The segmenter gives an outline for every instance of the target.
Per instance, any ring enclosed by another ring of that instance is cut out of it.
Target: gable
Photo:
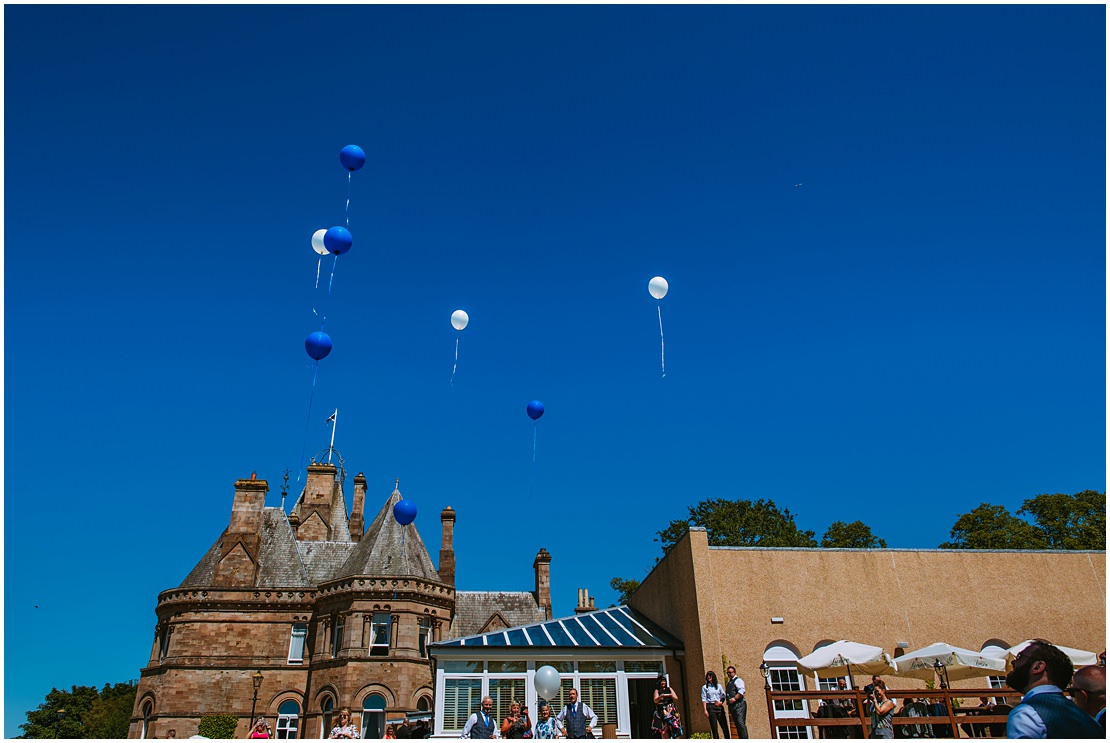
[[[319,511],[313,510],[309,514],[300,524],[297,529],[297,539],[307,541],[329,541],[330,529],[321,516]]]
[[[479,632],[479,634],[509,628],[509,624],[500,612],[496,612],[489,617]]]

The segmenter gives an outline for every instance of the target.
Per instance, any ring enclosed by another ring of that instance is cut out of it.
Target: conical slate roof
[[[335,577],[340,578],[366,575],[375,576],[413,577],[439,582],[440,577],[414,524],[406,526],[399,524],[394,517],[393,508],[402,498],[399,489],[395,489]]]

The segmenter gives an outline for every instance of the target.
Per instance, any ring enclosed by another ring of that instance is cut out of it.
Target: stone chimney
[[[337,470],[335,465],[328,463],[312,463],[307,468],[307,483],[299,506],[299,523],[297,527],[297,539],[304,541],[328,541],[331,537],[331,521],[334,498],[337,488],[335,477]]]
[[[456,571],[455,554],[453,548],[453,533],[456,515],[449,504],[441,513],[442,533],[442,540],[439,561],[439,574],[442,581],[453,587],[455,583],[455,575]]]
[[[550,582],[550,574],[551,554],[541,547],[534,561],[533,566],[535,573],[535,594],[537,602],[540,608],[544,609],[548,620],[552,619],[552,608]]]
[[[354,488],[352,508],[352,513],[349,522],[349,528],[352,541],[359,542],[365,530],[364,519],[366,484],[366,479],[361,471],[354,477]]]
[[[587,589],[582,588],[578,590],[578,604],[575,609],[575,614],[579,614],[592,612],[596,610],[594,598],[589,596]]]
[[[220,547],[221,556],[215,568],[214,584],[218,586],[254,586],[257,576],[263,511],[268,484],[265,480],[258,480],[253,472],[251,478],[237,480],[229,525],[221,540]]]

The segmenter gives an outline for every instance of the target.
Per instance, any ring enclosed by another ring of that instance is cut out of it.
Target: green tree
[[[118,739],[127,737],[132,711],[134,707],[137,685],[133,682],[104,685],[97,698],[83,717],[84,737],[95,739]]]
[[[858,520],[850,523],[835,520],[827,529],[821,540],[821,547],[830,548],[883,549],[887,547],[886,541],[877,537],[872,533],[871,528]]]
[[[1104,550],[1106,546],[1106,493],[1086,490],[1074,495],[1060,493],[1039,495],[1025,501],[1017,514],[1030,516],[1042,532],[1049,548],[1063,550]]]
[[[619,595],[617,603],[619,605],[626,604],[630,595],[639,587],[640,581],[632,579],[623,579],[619,577],[613,577],[610,582],[610,586],[612,590],[617,591]]]
[[[1012,514],[1003,506],[982,503],[969,513],[960,515],[950,532],[953,541],[942,543],[939,547],[943,549],[1045,549],[1048,545],[1044,532],[1039,528]]]
[[[234,737],[235,732],[238,722],[238,718],[233,715],[214,715],[210,716],[203,716],[200,721],[198,727],[198,735],[213,739],[230,739]]]
[[[98,698],[97,687],[87,686],[73,686],[69,692],[53,688],[47,695],[45,700],[37,709],[26,713],[27,722],[20,725],[23,735],[19,738],[32,739],[82,738],[86,737],[82,720]]]
[[[741,500],[709,499],[689,508],[689,517],[684,520],[675,520],[665,529],[659,532],[656,540],[661,542],[665,555],[685,535],[691,525],[703,527],[707,530],[709,545],[714,546],[807,547],[818,547],[814,532],[799,530],[789,509],[780,510],[771,500]]]

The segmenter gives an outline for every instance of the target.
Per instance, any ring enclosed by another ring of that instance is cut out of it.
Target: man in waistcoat
[[[1071,687],[1067,690],[1073,701],[1082,709],[1090,715],[1105,729],[1106,676],[1104,667],[1096,666],[1089,666],[1080,669],[1074,675]]]
[[[569,692],[569,703],[563,707],[556,717],[566,732],[566,738],[593,738],[592,729],[597,726],[598,720],[597,716],[589,706],[578,701],[578,691],[572,687]]]
[[[499,727],[493,717],[493,701],[490,695],[482,698],[480,711],[473,713],[468,719],[462,733],[462,738],[490,739],[498,737]]]
[[[1093,718],[1064,696],[1063,689],[1069,686],[1073,673],[1073,664],[1066,654],[1045,640],[1034,640],[1013,660],[1012,669],[1006,678],[1007,685],[1023,693],[1022,701],[1009,713],[1007,724],[1007,738],[1104,738],[1103,729]]]
[[[744,681],[737,675],[734,666],[728,666],[725,671],[728,678],[725,691],[730,716],[736,728],[738,738],[745,739],[749,737],[746,725],[746,718],[747,706],[745,697],[746,689]]]

